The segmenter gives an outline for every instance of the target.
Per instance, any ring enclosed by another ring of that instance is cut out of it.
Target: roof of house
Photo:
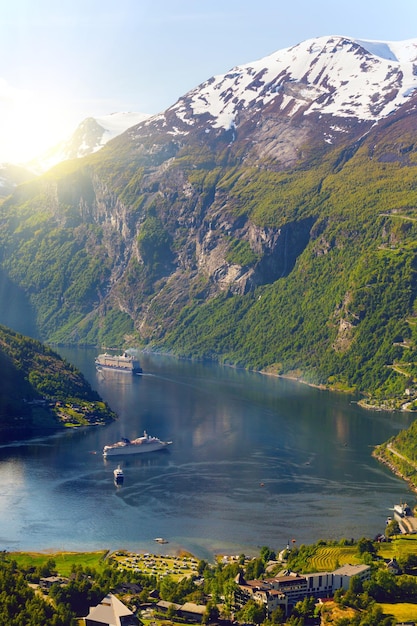
[[[204,605],[199,605],[191,602],[187,602],[181,606],[181,611],[184,612],[197,614],[202,615],[204,614],[206,610],[206,606]]]
[[[156,605],[158,608],[165,609],[173,608],[176,610],[178,610],[181,606],[180,604],[169,601],[161,600],[159,601],[158,601]]]
[[[133,615],[132,611],[121,602],[117,597],[110,593],[104,597],[100,604],[94,607],[91,607],[86,619],[94,620],[95,622],[110,625],[120,626],[122,622],[120,618],[129,615]]]
[[[363,564],[357,564],[353,565],[347,564],[336,569],[331,573],[338,575],[353,576],[359,573],[364,572],[370,570],[370,566]]]

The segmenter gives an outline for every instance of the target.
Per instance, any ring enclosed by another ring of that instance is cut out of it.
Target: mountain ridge
[[[381,404],[389,397],[390,406],[405,405],[405,389],[409,407],[417,396],[416,340],[414,326],[416,247],[417,235],[415,223],[417,146],[414,137],[417,120],[416,39],[396,47],[396,59],[407,51],[404,71],[395,59],[377,59],[352,39],[330,37],[320,38],[266,58],[295,57],[294,68],[281,61],[275,78],[265,70],[264,61],[221,79],[212,78],[184,96],[164,112],[133,126],[90,156],[56,166],[39,179],[22,186],[2,205],[0,220],[1,265],[10,282],[24,292],[34,310],[39,336],[57,342],[119,345],[123,342],[295,377],[311,382],[366,393]],[[305,66],[304,53],[316,61]],[[216,112],[209,97],[218,99]],[[334,107],[340,101],[345,109]]]
[[[225,74],[212,77],[182,97],[164,113],[153,117],[146,123],[151,124],[173,112],[179,121],[191,125],[196,118],[202,117],[208,126],[221,127],[227,130],[237,126],[236,115],[250,107],[250,113],[275,101],[277,109],[292,117],[302,108],[304,116],[318,111],[322,114],[374,121],[388,114],[405,101],[417,86],[416,66],[417,60],[417,39],[400,42],[369,42],[342,37],[332,36],[307,40],[297,45],[274,53],[255,62],[235,67]],[[365,44],[373,51],[365,50]],[[211,116],[213,121],[203,116]],[[380,93],[382,84],[382,90],[388,94]],[[386,53],[381,56],[382,48]]]

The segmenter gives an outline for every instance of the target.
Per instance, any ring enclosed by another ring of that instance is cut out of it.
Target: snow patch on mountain
[[[214,76],[181,98],[167,111],[174,113],[184,125],[193,126],[203,116],[208,127],[229,129],[238,124],[239,113],[250,115],[273,102],[277,110],[290,117],[300,111],[305,115],[316,113],[344,118],[355,118],[359,120],[375,121],[389,114],[406,101],[417,87],[417,39],[400,42],[367,41],[338,36],[331,36],[307,40],[295,46],[278,51],[257,61],[236,67],[223,75]]]

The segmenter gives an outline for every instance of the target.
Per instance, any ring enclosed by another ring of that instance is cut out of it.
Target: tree
[[[238,620],[245,623],[254,624],[260,624],[264,621],[266,613],[265,605],[261,605],[252,599],[250,599],[236,614]]]
[[[204,624],[208,624],[210,622],[214,622],[218,620],[219,616],[219,610],[216,604],[212,602],[210,602],[206,605],[206,609],[203,616],[202,620]]]
[[[39,578],[43,578],[52,576],[57,574],[56,567],[56,562],[51,558],[50,558],[42,565],[38,566],[37,571]]]
[[[363,592],[363,584],[359,576],[356,575],[351,578],[349,585],[349,591],[356,595]]]
[[[379,569],[371,579],[372,580],[365,581],[363,585],[364,591],[368,593],[372,598],[378,602],[381,602],[395,599],[396,595],[396,577],[387,570],[385,569]]]
[[[417,594],[417,581],[415,576],[407,575],[398,576],[397,583],[397,596],[398,600],[403,601],[413,601]]]
[[[277,607],[277,608],[273,610],[268,619],[265,620],[263,624],[265,626],[273,626],[277,624],[281,624],[284,623],[285,619],[285,612],[283,608],[281,607]]]
[[[197,567],[197,571],[199,576],[202,576],[204,572],[208,567],[208,562],[205,560],[200,560],[198,563]]]
[[[246,566],[245,575],[248,580],[251,580],[259,578],[265,570],[264,565],[262,558],[253,558]]]
[[[300,617],[307,619],[313,618],[315,612],[316,600],[312,597],[305,597],[303,600],[296,603],[294,609],[293,614]]]
[[[385,533],[386,537],[392,537],[396,535],[400,534],[400,527],[398,522],[394,519],[387,524],[387,525],[385,529]]]
[[[147,588],[143,588],[141,592],[139,594],[139,599],[141,603],[145,603],[148,601],[149,595],[149,591]]]
[[[225,609],[226,613],[229,615],[234,608],[235,604],[236,591],[239,588],[233,579],[229,579],[224,582],[223,589],[223,593]]]
[[[399,565],[404,573],[410,573],[417,568],[417,554],[405,554],[398,557],[397,561]]]
[[[358,553],[361,555],[368,553],[372,555],[376,554],[376,549],[374,543],[369,539],[365,538],[361,538],[358,542]]]
[[[264,564],[271,560],[275,560],[276,558],[276,553],[268,547],[267,546],[263,546],[260,551],[260,556]]]
[[[171,620],[176,616],[176,609],[174,605],[172,604],[170,604],[167,609],[167,613],[166,614],[168,619]]]

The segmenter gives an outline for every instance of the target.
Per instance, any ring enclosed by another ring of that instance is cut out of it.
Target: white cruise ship
[[[142,369],[139,362],[135,357],[124,352],[122,355],[111,355],[106,353],[96,356],[95,363],[97,368],[113,370],[131,373],[134,374],[142,373]]]
[[[123,438],[116,443],[104,446],[103,451],[103,457],[151,452],[163,449],[170,445],[172,441],[165,442],[156,437],[149,436],[145,431],[143,436],[132,440],[125,438]]]

